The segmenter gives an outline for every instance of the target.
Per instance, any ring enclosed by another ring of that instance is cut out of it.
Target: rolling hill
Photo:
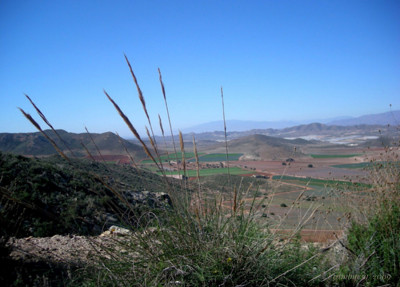
[[[103,155],[117,155],[126,154],[125,150],[118,136],[113,133],[109,132],[98,134],[78,133],[70,133],[63,130],[57,130],[57,132],[61,137],[68,147],[65,146],[51,130],[45,130],[46,134],[53,139],[56,143],[66,154],[70,153],[68,149],[71,149],[74,154],[78,156],[85,156],[87,155],[81,143],[83,143],[93,155],[98,155],[96,148],[92,141],[91,136]],[[0,151],[23,155],[44,156],[55,154],[56,152],[54,148],[40,132],[34,133],[0,133]],[[145,158],[146,156],[141,147],[134,143],[122,139],[123,143],[134,158]]]
[[[240,159],[247,160],[260,159],[281,160],[290,157],[298,156],[302,155],[299,147],[313,142],[301,139],[297,139],[291,140],[263,135],[257,134],[243,137],[236,139],[230,140],[228,144],[229,152],[236,153],[244,153],[243,157]],[[225,152],[225,145],[221,143],[212,149],[213,152]]]
[[[1,176],[0,189],[0,223],[2,227],[0,231],[0,236],[9,235],[18,237],[37,236],[52,236],[56,234],[99,234],[111,225],[126,223],[130,220],[144,220],[141,215],[149,209],[156,213],[155,205],[147,204],[146,196],[149,195],[149,190],[153,193],[162,193],[168,189],[163,181],[158,175],[124,165],[109,165],[84,159],[74,159],[67,161],[58,156],[51,156],[43,158],[28,158],[23,156],[0,152],[0,172]],[[180,190],[177,182],[171,180],[171,189]],[[122,194],[127,201],[121,200]],[[131,204],[127,206],[126,201]],[[126,214],[127,218],[123,218]]]
[[[350,138],[357,139],[357,144],[362,143],[369,139],[381,137],[379,136],[391,137],[399,135],[399,130],[397,126],[379,125],[369,125],[363,124],[351,126],[330,125],[319,123],[312,123],[280,129],[254,129],[246,131],[228,131],[227,136],[228,140],[232,140],[256,134],[289,139],[302,138],[308,140],[314,139],[316,140],[334,143],[342,143],[337,139],[346,138]],[[224,141],[225,136],[223,131],[214,131],[195,134],[196,142],[201,146],[208,146],[212,145],[212,142],[220,142]],[[193,134],[184,134],[183,136],[185,143],[188,142],[189,146],[192,141]],[[171,141],[171,137],[166,137],[167,142]],[[180,140],[176,136],[175,141]],[[163,140],[160,136],[160,141]]]

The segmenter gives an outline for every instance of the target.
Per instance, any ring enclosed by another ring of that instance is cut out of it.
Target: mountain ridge
[[[398,136],[399,132],[397,118],[400,118],[400,111],[394,111],[386,113],[362,116],[357,118],[335,121],[344,123],[339,125],[315,122],[278,129],[268,128],[253,128],[243,131],[235,131],[229,125],[228,120],[227,133],[227,138],[231,141],[239,138],[257,134],[274,137],[290,139],[301,138],[307,140],[313,140],[326,141],[334,143],[346,143],[359,144],[368,140],[376,139],[382,136],[387,137]],[[88,156],[81,144],[82,142],[94,156],[98,155],[97,147],[93,144],[91,136],[103,155],[122,155],[126,154],[124,147],[120,142],[121,140],[133,156],[138,159],[146,158],[144,151],[137,141],[121,139],[112,132],[98,133],[71,133],[61,129],[57,131],[73,152],[75,154],[79,156]],[[35,133],[0,133],[0,151],[9,152],[22,155],[37,156],[47,156],[56,153],[55,149],[39,131]],[[212,146],[217,142],[225,140],[225,135],[221,127],[221,131],[195,133],[196,142],[204,146]],[[59,140],[51,129],[44,132],[51,137],[62,150],[67,154],[69,153],[68,148],[64,146],[63,142]],[[184,141],[189,143],[188,148],[193,140],[193,133],[183,133]],[[380,125],[379,123],[390,117],[392,119],[391,124]],[[369,121],[373,121],[373,124],[360,124],[361,121]],[[345,125],[345,121],[358,123],[354,125]],[[164,141],[162,137],[156,136],[157,140]],[[165,139],[170,142],[171,138],[168,135]]]
[[[45,130],[44,132],[51,138],[52,138],[60,149],[68,155],[70,153],[69,149],[71,149],[73,153],[79,156],[87,156],[82,144],[94,155],[98,154],[97,149],[93,143],[93,140],[103,155],[114,154],[126,154],[124,147],[120,142],[121,140],[131,154],[138,158],[145,158],[146,156],[142,148],[138,145],[124,139],[120,139],[117,135],[111,132],[100,133],[70,133],[64,130],[57,130],[57,132],[63,140],[64,142],[60,141],[59,139],[52,130]],[[46,156],[58,153],[57,152],[47,139],[39,132],[33,133],[0,133],[0,151],[23,155],[38,156]],[[65,142],[67,146],[63,143]]]
[[[279,121],[256,121],[234,120],[227,120],[226,125],[228,130],[234,132],[240,132],[258,129],[264,130],[267,129],[283,129],[301,125],[305,125],[313,123],[319,123],[328,125],[347,126],[360,125],[364,124],[369,125],[399,125],[400,121],[400,110],[381,113],[364,115],[357,117],[350,117],[346,116],[327,119],[320,119],[297,121],[291,121],[287,120]],[[182,133],[199,133],[219,131],[223,131],[224,127],[223,120],[208,122],[182,129]]]

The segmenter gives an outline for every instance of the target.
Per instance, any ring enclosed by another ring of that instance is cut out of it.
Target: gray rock
[[[163,208],[172,207],[172,202],[170,197],[167,193],[163,192],[138,191],[132,191],[128,190],[128,191],[123,192],[123,194],[128,202],[133,205],[146,205],[152,208]]]

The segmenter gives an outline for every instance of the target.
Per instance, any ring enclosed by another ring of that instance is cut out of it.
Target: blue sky
[[[85,132],[85,125],[92,132],[118,131],[121,135],[130,136],[129,132],[103,93],[104,88],[129,117],[138,130],[142,130],[147,123],[123,54],[128,55],[144,95],[154,127],[158,131],[158,113],[162,118],[166,127],[167,122],[157,69],[162,71],[174,128],[184,128],[201,123],[222,119],[220,87],[224,88],[226,119],[261,121],[294,121],[387,112],[391,103],[393,111],[400,109],[400,1],[377,0],[373,1],[239,1],[206,1],[32,1],[2,0],[0,6],[0,132],[30,132],[35,130],[23,117],[16,107],[20,107],[39,120],[23,93],[31,97],[54,126],[73,132]]]

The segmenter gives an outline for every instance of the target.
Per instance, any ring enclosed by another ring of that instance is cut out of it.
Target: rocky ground
[[[124,243],[136,236],[128,230],[120,227],[113,226],[99,236],[83,236],[71,235],[67,236],[55,235],[51,237],[43,237],[39,238],[31,237],[17,239],[15,238],[8,239],[7,246],[11,249],[10,258],[14,260],[21,260],[25,262],[38,262],[43,261],[55,263],[78,265],[90,263],[91,261],[100,257],[110,258],[112,251],[118,251],[127,252],[123,250]],[[321,243],[313,243],[323,251],[331,250],[336,254],[343,253],[343,247],[340,240]]]
[[[10,259],[27,262],[39,262],[43,261],[55,263],[78,265],[88,263],[95,258],[102,256],[109,257],[109,251],[116,248],[121,248],[119,243],[127,239],[131,231],[113,225],[108,231],[106,231],[99,236],[83,236],[71,235],[67,236],[55,235],[51,237],[43,237],[39,238],[31,237],[17,239],[13,238],[9,239],[6,245],[11,249]]]

